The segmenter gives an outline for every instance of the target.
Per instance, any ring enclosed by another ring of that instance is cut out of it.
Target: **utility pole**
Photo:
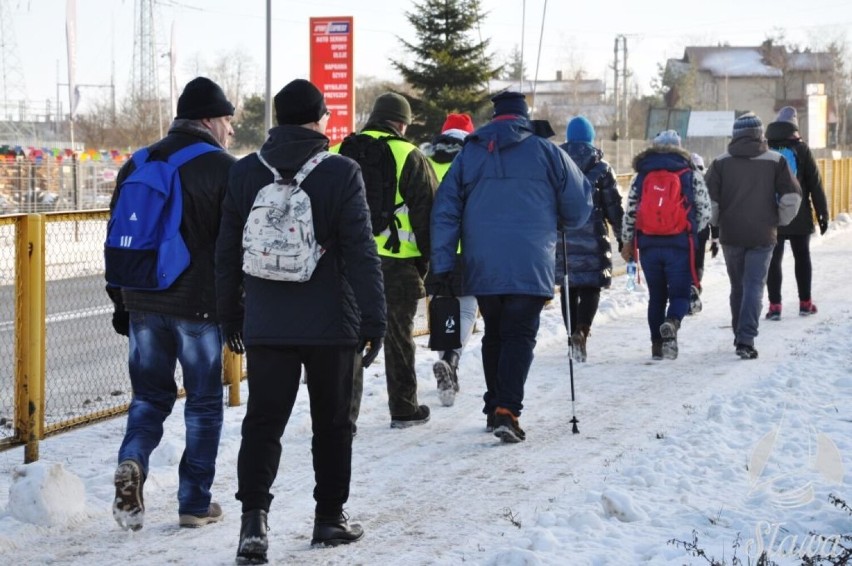
[[[629,137],[629,89],[628,78],[630,74],[627,68],[627,37],[623,34],[619,34],[615,37],[613,66],[614,80],[613,90],[614,122],[614,138]]]
[[[615,109],[613,124],[614,130],[613,135],[613,139],[618,139],[619,135],[620,114],[619,93],[619,53],[618,51],[620,35],[615,37],[614,48],[614,54],[613,69],[614,73],[613,92],[614,111]]]
[[[622,114],[623,122],[622,132],[624,137],[628,139],[630,138],[629,125],[629,107],[628,84],[628,78],[627,61],[628,55],[627,44],[627,40],[626,36],[622,35],[623,54],[622,61],[622,86],[623,94],[622,98],[623,110]]]

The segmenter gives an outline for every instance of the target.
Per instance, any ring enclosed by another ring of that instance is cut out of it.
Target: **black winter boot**
[[[327,516],[316,514],[311,545],[336,546],[342,544],[348,544],[360,540],[363,536],[364,532],[361,526],[357,524],[349,525],[347,515],[342,512],[338,514]]]
[[[236,560],[236,564],[240,565],[261,564],[267,563],[268,540],[267,535],[268,528],[267,523],[267,511],[257,509],[243,513],[241,519],[241,526],[238,550]]]

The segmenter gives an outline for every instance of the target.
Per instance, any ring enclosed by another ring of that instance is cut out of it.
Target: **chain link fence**
[[[16,247],[17,225],[14,218],[0,218],[0,446],[14,438],[15,434],[14,424],[15,406],[15,325],[16,308],[15,286],[16,268]]]

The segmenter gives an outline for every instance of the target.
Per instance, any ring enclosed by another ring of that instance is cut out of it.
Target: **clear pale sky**
[[[543,10],[547,6],[538,78],[553,79],[558,68],[568,73],[582,67],[590,78],[601,78],[611,85],[614,38],[618,33],[627,36],[628,66],[641,93],[649,91],[649,83],[667,58],[682,56],[685,45],[712,45],[722,41],[734,45],[754,45],[782,30],[790,42],[817,47],[823,42],[837,37],[852,41],[852,4],[847,0],[773,0],[718,0],[711,2],[604,0],[577,2],[566,0],[482,0],[487,16],[479,32],[501,62],[522,39],[530,79],[535,73]],[[308,18],[312,16],[355,16],[355,77],[366,75],[393,80],[399,78],[387,59],[406,57],[398,37],[414,42],[414,33],[404,14],[415,6],[412,0],[272,0],[272,84],[273,92],[295,77],[308,77]],[[175,25],[178,88],[196,75],[199,61],[211,62],[221,55],[239,50],[249,56],[255,68],[251,90],[264,91],[266,0],[162,0],[157,3],[156,32],[164,54],[169,50],[170,26]],[[3,0],[10,21],[29,100],[40,103],[57,97],[57,82],[67,82],[67,61],[65,27],[66,0]],[[109,84],[114,61],[116,83],[120,97],[130,80],[134,29],[132,0],[77,0],[77,83]],[[163,96],[168,96],[168,68],[165,56],[160,70]],[[97,89],[81,88],[83,109],[87,100],[103,96]],[[67,89],[62,89],[63,106],[67,109]]]

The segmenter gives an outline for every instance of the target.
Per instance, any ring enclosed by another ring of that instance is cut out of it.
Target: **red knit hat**
[[[456,130],[461,130],[467,133],[471,133],[475,130],[471,117],[467,114],[459,114],[449,113],[442,127],[441,132],[444,133],[449,130],[455,129]]]

